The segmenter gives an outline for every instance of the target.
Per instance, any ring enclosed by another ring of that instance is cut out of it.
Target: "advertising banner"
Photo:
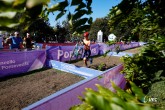
[[[28,51],[10,52],[0,53],[0,78],[3,77],[16,74],[22,73],[38,69],[43,67],[46,59],[46,54],[45,50],[35,50],[33,51]]]
[[[47,48],[47,56],[48,60],[53,60],[60,61],[64,62],[62,61],[69,61],[72,53],[73,53],[74,46],[54,46]],[[99,51],[99,45],[97,44],[92,44],[91,47],[91,56],[93,56],[98,55]],[[76,58],[71,59],[73,60]],[[81,47],[79,48],[84,48],[82,47]]]
[[[120,47],[120,50],[124,50],[137,47],[140,46],[139,43],[140,42],[132,42],[128,44],[116,44],[110,45],[110,46],[104,43],[99,43],[99,47],[100,45],[99,50],[99,54],[101,55],[105,53],[105,52],[110,50],[111,51],[116,51],[114,50],[118,47]]]

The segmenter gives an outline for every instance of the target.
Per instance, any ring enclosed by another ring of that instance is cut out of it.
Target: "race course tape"
[[[50,60],[50,64],[52,67],[52,68],[67,72],[81,76],[85,78],[88,78],[93,77],[99,75],[100,75],[104,72],[96,70],[88,68],[77,66],[75,66],[75,65],[62,62],[53,60]]]

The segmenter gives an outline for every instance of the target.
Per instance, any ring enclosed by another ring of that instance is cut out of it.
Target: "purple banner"
[[[140,42],[132,42],[128,44],[117,44],[113,45],[115,44],[108,46],[107,44],[103,43],[99,43],[100,47],[100,51],[99,52],[100,54],[104,54],[105,52],[109,50],[114,50],[118,45],[120,48],[120,50],[124,50],[137,47],[140,46],[139,43]]]
[[[25,51],[21,52],[23,51],[17,52],[10,52],[0,53],[0,78],[3,77],[7,76],[12,75],[18,74],[30,71],[38,69],[43,67],[46,59],[46,54],[45,50],[36,50],[32,51]]]
[[[126,81],[123,74],[120,73],[120,72],[123,68],[122,64],[121,66],[120,64],[117,69],[113,69],[110,71],[105,72],[102,76],[103,76],[102,82],[104,83],[101,85],[104,85],[104,87],[108,88],[113,91],[114,91],[114,89],[111,84],[111,82],[113,82],[118,86],[123,89],[124,89],[126,82]]]
[[[26,51],[8,52],[0,52],[0,77],[2,77],[10,75],[17,74],[21,73],[26,72],[37,69],[42,68],[44,64],[46,59],[47,59],[47,63],[48,65],[50,60],[63,61],[69,61],[73,50],[74,48],[74,46],[47,46],[46,49],[46,53],[45,50],[40,50]],[[139,43],[137,42],[132,42],[134,43],[126,44],[121,44],[113,45],[109,46],[103,43],[96,44],[92,44],[91,47],[91,56],[94,56],[100,54],[104,54],[106,51],[111,50],[112,50],[118,45],[120,46],[121,50],[137,47],[139,46]],[[71,59],[74,60],[75,60],[75,58]]]
[[[74,48],[74,46],[51,46],[53,47],[49,47],[47,50],[47,54],[48,56],[47,55],[48,60],[64,61],[69,61]],[[91,45],[91,56],[93,56],[98,55],[99,51],[99,45],[98,44],[95,44]],[[71,59],[73,60],[76,58]]]
[[[60,46],[51,46],[53,47],[49,47],[46,51],[47,51],[47,60],[49,60],[53,59],[57,60],[58,56],[57,57],[58,53],[57,55],[58,51],[59,49],[60,51]]]
[[[135,47],[139,47],[140,45],[140,43],[138,42],[132,42],[131,44],[133,48]]]
[[[120,44],[120,50],[124,50],[137,47],[140,46],[139,43],[140,42],[130,42],[132,43],[124,44]]]

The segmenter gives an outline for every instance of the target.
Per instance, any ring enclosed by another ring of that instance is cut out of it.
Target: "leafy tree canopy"
[[[56,20],[60,18],[64,15],[67,14],[67,18],[70,24],[75,31],[76,29],[76,32],[80,33],[84,31],[89,29],[92,22],[92,17],[86,18],[88,17],[84,17],[84,15],[89,15],[92,13],[92,9],[91,6],[92,0],[67,0],[57,1],[57,3],[50,7],[48,7],[48,2],[49,4],[50,0],[27,0],[9,0],[11,1],[5,0],[1,0],[0,3],[0,30],[4,30],[12,28],[16,26],[20,26],[22,23],[31,24],[31,22],[39,17],[42,17],[42,12],[45,11],[45,13],[49,14],[51,12],[59,12],[55,19],[57,19]],[[68,7],[75,7],[74,12],[72,14]],[[73,21],[75,22],[74,24],[73,26]]]
[[[110,27],[111,26],[110,31],[118,35],[116,36],[123,37],[123,35],[125,39],[123,40],[138,40],[147,41],[151,38],[154,37],[154,34],[160,35],[164,34],[164,27],[165,25],[163,21],[165,19],[165,15],[161,13],[165,12],[165,8],[163,6],[164,1],[162,0],[156,1],[158,0],[146,0],[142,2],[141,0],[130,0],[132,1],[123,0],[121,3],[111,9],[109,15],[108,15],[110,19],[109,22]]]
[[[0,3],[0,29],[3,30],[12,28],[21,24],[22,23],[26,22],[27,24],[31,21],[32,21],[37,18],[38,18],[42,11],[43,5],[45,5],[50,1],[48,0],[42,0],[38,1],[34,0],[1,0]]]

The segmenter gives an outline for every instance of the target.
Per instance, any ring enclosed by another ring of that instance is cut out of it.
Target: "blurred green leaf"
[[[113,103],[109,104],[111,105],[111,110],[126,110],[122,107],[117,105],[118,104]],[[108,110],[110,109],[105,109]]]
[[[80,10],[73,15],[73,19],[71,20],[75,20],[80,18],[86,13],[88,12],[84,9],[83,9],[81,10]]]
[[[5,27],[13,28],[14,28],[14,27],[19,25],[19,23],[13,23],[9,24]]]
[[[88,20],[88,24],[92,24],[93,20],[93,18],[91,16]]]
[[[12,28],[19,25],[19,23],[15,23],[11,21],[10,23],[8,22],[1,23],[0,21],[0,29],[5,29],[5,27],[8,28]]]
[[[123,108],[125,108],[125,101],[120,98],[119,96],[117,97],[112,95],[110,99],[110,102],[118,105]],[[113,96],[113,97],[112,98],[112,96]]]
[[[1,16],[0,21],[0,26],[6,26],[11,24],[15,24],[19,21],[16,19],[11,19],[3,17],[3,19]]]
[[[86,8],[88,9],[87,13],[85,14],[89,15],[93,13],[93,12],[91,7]]]
[[[152,108],[148,105],[144,106],[143,107],[142,105],[141,110],[154,110],[156,109]],[[158,110],[159,110],[159,109],[158,108]]]
[[[77,5],[82,3],[82,0],[72,0],[71,6]]]
[[[149,104],[145,104],[141,103],[137,100],[136,101],[136,97],[135,97],[131,94],[126,93],[125,91],[118,87],[113,83],[111,84],[117,89],[115,89],[117,93],[115,93],[109,90],[109,89],[102,86],[98,84],[96,84],[98,90],[96,91],[90,88],[86,88],[86,92],[84,93],[85,97],[82,104],[73,106],[70,110],[155,110]],[[125,95],[126,94],[128,95]]]
[[[127,109],[128,110],[141,110],[137,103],[136,103],[133,101],[128,101],[125,105]]]
[[[83,104],[71,107],[69,110],[94,110],[92,106],[87,103],[83,103]]]
[[[86,98],[85,99],[88,103],[94,107],[94,109],[99,110],[109,110],[111,108],[109,102],[102,96],[96,92],[92,91],[91,91],[89,92],[88,92],[85,94]]]
[[[28,13],[26,13],[30,18],[34,19],[38,18],[42,11],[43,5],[39,4],[41,5],[37,5],[31,8],[27,8],[26,12]]]
[[[16,10],[14,9],[13,8],[12,6],[14,1],[10,0],[12,1],[9,0],[3,1],[0,0],[0,12],[14,11]],[[11,1],[9,3],[6,1]]]
[[[145,95],[142,90],[142,89],[138,87],[131,81],[129,81],[130,85],[131,85],[131,89],[134,93],[136,97],[140,100],[142,100],[145,96]]]
[[[56,11],[60,9],[60,3],[58,3],[52,6],[53,7],[48,8],[48,12],[49,11],[51,12]]]
[[[15,17],[16,13],[17,12],[0,12],[0,19],[3,18],[7,18],[11,19]]]
[[[26,0],[14,0],[13,6],[15,7],[23,4],[26,3]]]
[[[29,8],[31,8],[35,6],[40,5],[40,4],[45,5],[49,2],[51,1],[49,0],[27,0],[26,6]],[[18,1],[20,0],[16,0]],[[23,1],[25,0],[21,0]]]
[[[90,25],[84,25],[79,27],[75,30],[77,31],[75,32],[82,33],[90,29]]]
[[[92,0],[86,0],[87,2],[87,7],[90,7],[92,3]]]
[[[87,22],[88,18],[83,18],[79,20],[78,20],[74,23],[74,27],[77,27],[83,25]]]
[[[62,11],[56,16],[56,20],[57,20],[63,16],[66,12],[66,10],[63,11]]]
[[[114,82],[112,82],[112,85],[114,89],[115,89],[117,94],[123,99],[127,100],[128,101],[133,101],[138,102],[133,95],[130,94],[126,92],[117,86],[116,86]]]
[[[67,16],[67,19],[70,20],[71,20],[72,16],[70,12],[69,12]]]
[[[109,97],[116,94],[114,94],[114,93],[107,88],[104,87],[98,84],[96,84],[97,88],[98,88],[98,92],[101,94],[105,95]]]
[[[66,0],[62,2],[60,2],[58,3],[49,8],[48,9],[49,12],[60,11],[62,11],[69,5],[67,0]]]
[[[82,2],[77,6],[78,7],[74,10],[77,11],[78,11],[83,8],[86,7],[86,4]]]

